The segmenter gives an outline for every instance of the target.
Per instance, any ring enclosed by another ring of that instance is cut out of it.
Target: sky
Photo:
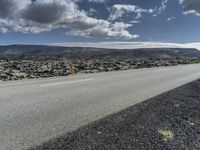
[[[0,45],[17,44],[58,44],[62,45],[70,43],[118,43],[133,43],[137,45],[141,43],[151,44],[166,43],[172,43],[176,45],[183,43],[187,46],[191,43],[193,45],[200,45],[200,0],[0,0]]]

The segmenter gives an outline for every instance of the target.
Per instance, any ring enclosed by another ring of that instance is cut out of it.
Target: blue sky
[[[41,1],[37,0],[0,0],[0,45],[15,44],[39,44],[76,43],[109,42],[117,41],[126,42],[150,42],[183,43],[187,43],[200,42],[200,0],[45,0]]]

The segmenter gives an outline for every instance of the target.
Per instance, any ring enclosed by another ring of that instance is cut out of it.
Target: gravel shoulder
[[[155,97],[144,102],[130,107],[127,109],[92,123],[77,130],[50,141],[32,149],[33,150],[123,150],[163,150],[200,150],[200,80],[198,80],[193,82]]]

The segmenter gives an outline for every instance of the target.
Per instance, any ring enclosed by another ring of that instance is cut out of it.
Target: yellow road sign
[[[72,66],[72,75],[75,75],[75,67],[73,63]]]

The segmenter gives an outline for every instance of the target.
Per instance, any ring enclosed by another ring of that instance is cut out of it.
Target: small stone
[[[173,140],[174,136],[174,132],[171,130],[158,130],[158,133],[162,135],[163,137],[163,141],[168,142]]]

